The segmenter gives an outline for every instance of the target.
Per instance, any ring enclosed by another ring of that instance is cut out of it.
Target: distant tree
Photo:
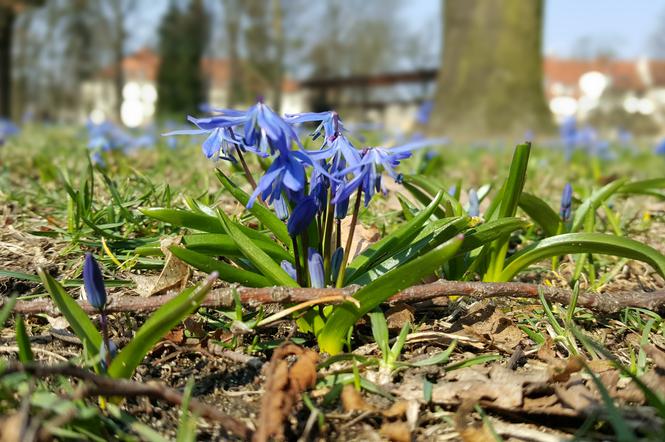
[[[11,118],[12,62],[12,55],[14,24],[18,15],[28,7],[40,6],[45,2],[42,0],[8,0],[4,1],[0,1],[0,117]]]
[[[159,50],[161,61],[157,78],[158,104],[158,112],[161,116],[196,112],[200,104],[206,100],[206,89],[201,64],[208,41],[209,31],[208,17],[202,0],[191,0],[186,11],[181,10],[173,1],[159,26]]]
[[[551,116],[544,97],[541,47],[544,0],[445,0],[443,8],[443,47],[442,66],[438,76],[434,110],[429,128],[431,133],[445,133],[450,135],[478,137],[497,134],[522,134],[529,129],[537,131],[551,128]]]

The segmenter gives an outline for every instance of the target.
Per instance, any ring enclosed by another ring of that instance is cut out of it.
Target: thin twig
[[[181,406],[183,402],[183,395],[178,391],[159,383],[153,382],[142,383],[123,379],[114,379],[99,375],[84,369],[70,365],[49,365],[10,363],[0,375],[0,378],[9,374],[20,372],[27,373],[42,378],[61,375],[82,380],[86,382],[81,389],[77,392],[79,397],[95,397],[100,396],[131,397],[144,396],[154,399],[162,400],[177,406]],[[189,404],[190,411],[202,417],[218,423],[224,427],[227,431],[245,440],[250,438],[252,431],[241,421],[233,417],[220,412],[216,407],[192,398]]]
[[[548,301],[567,305],[572,297],[572,292],[567,289],[519,282],[497,283],[450,281],[440,280],[432,283],[414,286],[399,292],[388,299],[386,303],[415,303],[443,297],[465,296],[476,300],[497,297],[537,299],[540,289]],[[251,307],[268,304],[295,304],[327,296],[353,295],[360,287],[355,284],[342,288],[310,288],[268,287],[262,288],[232,287],[211,290],[202,303],[202,307],[215,308],[229,308],[234,306],[234,290],[238,293],[241,303]],[[637,307],[652,310],[657,310],[665,306],[665,289],[652,292],[630,291],[599,293],[590,292],[580,293],[577,305],[601,313],[615,313],[627,307]],[[110,296],[105,310],[109,313],[127,312],[146,313],[154,311],[177,295],[168,294],[149,297],[127,296]],[[26,301],[18,301],[12,311],[22,314],[47,314],[51,316],[61,315],[56,306],[48,299]],[[79,305],[89,314],[95,314],[96,310],[83,300]],[[0,304],[4,303],[6,299],[1,299]]]

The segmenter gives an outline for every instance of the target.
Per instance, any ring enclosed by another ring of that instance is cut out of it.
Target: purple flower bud
[[[83,268],[83,278],[86,295],[89,304],[98,310],[103,310],[106,303],[107,297],[102,274],[98,264],[91,253],[86,253]]]
[[[104,342],[102,342],[99,353],[100,357],[100,364],[103,372],[106,372],[108,368],[107,365],[107,355],[108,351]],[[116,355],[118,351],[117,345],[111,340],[109,340],[110,354],[111,362]]]
[[[292,263],[286,260],[282,260],[280,264],[280,267],[295,281],[297,281],[297,273],[295,268]]]
[[[287,204],[285,199],[281,194],[279,197],[274,199],[272,203],[273,208],[276,214],[280,220],[285,221],[289,216],[289,212]]]
[[[468,194],[469,200],[469,207],[467,212],[469,216],[475,217],[479,216],[480,212],[479,205],[479,201],[477,193],[475,189],[471,189]]]
[[[325,288],[325,279],[324,272],[323,259],[321,255],[313,248],[308,248],[308,265],[311,287],[316,288]]]
[[[331,258],[331,271],[332,281],[336,281],[339,273],[344,253],[344,247],[338,247],[334,252]]]
[[[287,224],[287,229],[290,236],[294,237],[305,231],[316,215],[318,210],[318,208],[315,197],[310,196],[306,196],[297,203],[292,212]]]
[[[560,216],[563,221],[569,220],[571,215],[572,201],[572,194],[573,190],[571,184],[567,182],[562,192],[562,196],[560,208]]]

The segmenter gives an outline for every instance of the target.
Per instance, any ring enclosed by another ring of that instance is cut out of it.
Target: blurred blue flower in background
[[[17,125],[10,120],[2,118],[0,118],[0,145],[4,144],[4,143],[9,137],[19,134],[20,130]]]

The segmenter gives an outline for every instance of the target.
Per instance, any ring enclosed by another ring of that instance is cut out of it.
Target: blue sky
[[[610,46],[620,58],[635,58],[649,53],[649,39],[661,23],[665,33],[665,0],[545,0],[546,6],[544,36],[544,50],[546,54],[568,56],[574,53],[575,47],[585,36],[591,38],[595,44]],[[132,49],[155,42],[154,34],[160,19],[168,4],[168,0],[153,0],[141,3],[143,9],[130,28],[134,33],[131,44]],[[441,0],[405,0],[402,4],[400,14],[411,29],[417,30],[439,25]],[[434,39],[438,40],[437,33],[430,33]]]

